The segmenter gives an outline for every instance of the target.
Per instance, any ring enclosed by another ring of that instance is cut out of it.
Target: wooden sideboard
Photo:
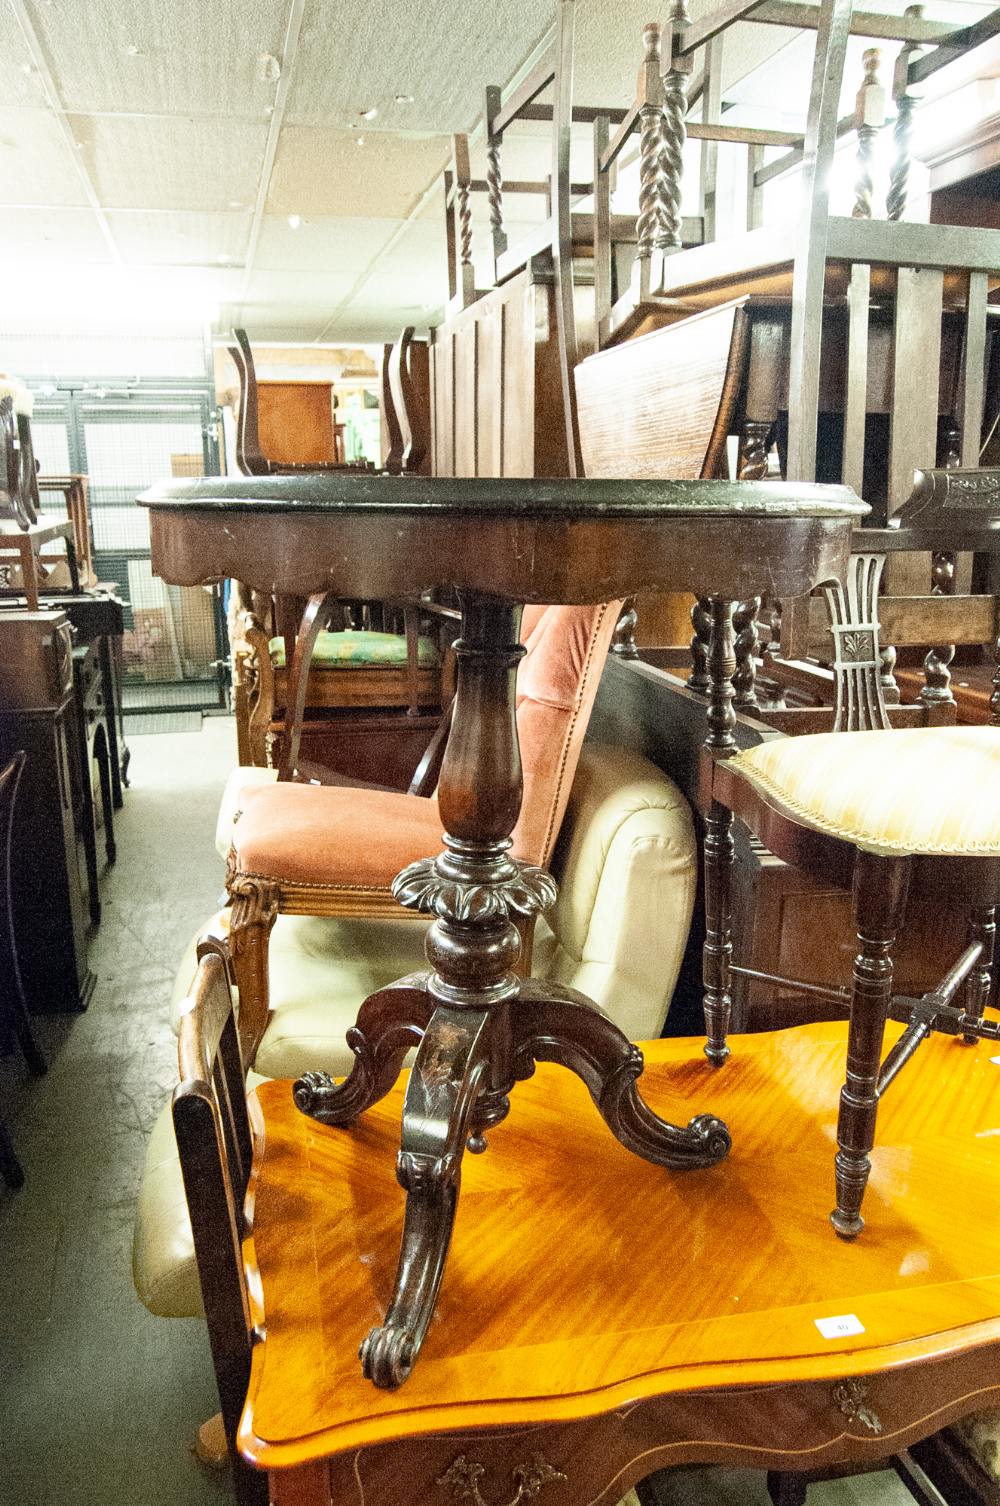
[[[334,423],[332,385],[327,382],[279,382],[268,381],[258,383],[258,424],[261,449],[274,463],[319,464],[343,457],[335,454],[335,431],[342,427]]]

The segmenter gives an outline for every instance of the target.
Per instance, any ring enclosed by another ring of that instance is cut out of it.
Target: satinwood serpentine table
[[[642,592],[686,591],[710,600],[714,626],[706,743],[717,750],[732,744],[733,603],[763,592],[790,599],[845,571],[852,527],[866,508],[847,488],[790,483],[404,478],[336,473],[161,483],[141,499],[150,509],[153,569],[169,583],[190,585],[236,578],[265,593],[302,596],[330,589],[346,598],[391,599],[444,587],[456,587],[462,608],[455,714],[438,790],[445,852],[402,871],[392,891],[402,904],[434,914],[425,945],[430,972],[417,989],[398,988],[400,1016],[341,1085],[312,1073],[295,1087],[298,1105],[327,1124],[350,1120],[387,1091],[403,1058],[388,1042],[426,1018],[428,993],[433,1004],[405,1095],[398,1174],[408,1196],[397,1279],[386,1316],[361,1345],[363,1370],[378,1386],[398,1386],[410,1373],[434,1310],[453,1224],[463,1155],[470,1135],[505,1118],[510,1089],[542,1060],[560,1063],[582,1076],[606,1125],[624,1146],[650,1162],[676,1169],[713,1166],[728,1153],[731,1138],[722,1120],[703,1112],[679,1127],[655,1116],[637,1092],[643,1056],[593,1003],[568,988],[515,976],[521,940],[511,915],[529,917],[552,904],[556,889],[548,873],[512,860],[507,851],[521,802],[521,773],[515,721],[515,688],[521,603],[594,604]]]

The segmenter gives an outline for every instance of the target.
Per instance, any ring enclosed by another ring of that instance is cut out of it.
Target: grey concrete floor
[[[18,1057],[0,1063],[0,1094],[28,1180],[14,1195],[0,1188],[0,1506],[218,1506],[229,1498],[228,1476],[206,1472],[189,1451],[198,1424],[218,1408],[204,1326],[200,1322],[155,1319],[139,1304],[131,1283],[130,1256],[134,1208],[147,1137],[176,1080],[176,1053],[166,1013],[174,972],[187,940],[214,910],[224,874],[212,841],[219,796],[236,756],[233,722],[211,717],[199,732],[136,737],[132,742],[131,788],[117,820],[118,862],[102,879],[103,920],[89,953],[97,984],[86,1014],[39,1019],[37,1028],[51,1062],[45,1078],[29,1079]],[[661,1506],[767,1506],[763,1475],[747,1471],[683,1469],[658,1476]],[[811,1488],[809,1506],[896,1506],[911,1499],[893,1475],[881,1474]]]
[[[136,1195],[148,1133],[176,1081],[176,1048],[166,1014],[176,965],[190,935],[212,913],[224,875],[213,845],[215,815],[224,781],[235,760],[235,732],[229,718],[211,718],[198,733],[133,738],[130,785],[116,823],[118,863],[102,877],[103,919],[89,950],[97,984],[87,1013],[38,1019],[38,1032],[51,1061],[45,1078],[29,1079],[18,1057],[0,1065],[0,1090],[27,1181],[15,1195],[0,1190],[0,1504],[7,1506],[217,1506],[228,1498],[228,1481],[205,1471],[189,1453],[195,1428],[218,1408],[204,1325],[197,1321],[155,1319],[140,1305],[131,1283],[131,1237]]]

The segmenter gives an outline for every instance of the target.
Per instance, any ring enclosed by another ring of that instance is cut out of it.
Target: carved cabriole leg
[[[892,947],[904,914],[910,875],[910,860],[880,858],[859,851],[855,863],[853,902],[859,949],[854,964],[845,1085],[841,1092],[837,1130],[838,1150],[835,1160],[837,1205],[830,1218],[837,1234],[846,1239],[855,1238],[865,1226],[860,1210],[869,1175],[878,1104],[877,1085],[885,1023],[892,993]]]
[[[975,907],[970,915],[969,930],[969,943],[983,943],[983,953],[966,980],[964,1005],[966,1013],[980,1020],[990,999],[996,934],[996,910],[994,906]],[[964,1035],[965,1044],[976,1044],[976,1035]]]
[[[294,1096],[297,1107],[327,1125],[346,1125],[389,1093],[397,1079],[407,1052],[419,1045],[435,1007],[427,991],[427,973],[419,973],[400,980],[369,996],[360,1008],[355,1025],[348,1030],[346,1040],[355,1058],[350,1074],[338,1084],[326,1072],[307,1072],[294,1084]]]
[[[706,933],[703,954],[704,1007],[706,1030],[705,1055],[714,1066],[722,1065],[730,1053],[726,1042],[731,1012],[731,965],[732,948],[730,887],[735,848],[732,832],[733,817],[728,808],[713,799],[706,818],[704,851],[705,873],[705,917]],[[714,758],[730,757],[737,750],[733,730],[735,723],[733,677],[735,666],[732,604],[714,597],[710,602],[712,630],[709,660],[710,696],[706,745]]]
[[[586,997],[567,987],[528,979],[523,986],[515,1014],[515,1075],[519,1080],[532,1074],[535,1061],[553,1061],[577,1073],[586,1085],[604,1121],[625,1148],[651,1163],[674,1169],[702,1168],[716,1164],[727,1155],[732,1140],[724,1123],[710,1113],[696,1116],[684,1128],[660,1120],[643,1101],[635,1085],[644,1067],[642,1052],[625,1037],[611,1019]]]
[[[244,1063],[250,1067],[267,1024],[269,1005],[268,959],[270,934],[279,910],[280,886],[275,882],[262,878],[241,874],[238,870],[235,850],[231,849],[227,859],[226,886],[231,906],[229,937],[229,953],[239,996],[238,1033]]]

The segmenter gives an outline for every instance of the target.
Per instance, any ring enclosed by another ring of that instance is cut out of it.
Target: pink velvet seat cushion
[[[442,848],[442,830],[436,799],[419,798],[402,793],[285,783],[248,787],[241,792],[239,817],[234,828],[233,841],[239,871],[301,884],[387,890],[396,874],[410,862],[436,855]]]

